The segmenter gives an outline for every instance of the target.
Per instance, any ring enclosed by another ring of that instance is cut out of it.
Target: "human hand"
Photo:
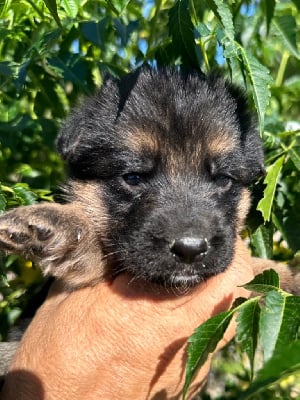
[[[235,258],[227,271],[211,278],[188,293],[180,296],[155,285],[143,282],[133,281],[126,275],[120,276],[111,283],[106,282],[69,293],[64,292],[57,286],[53,288],[47,300],[39,310],[24,337],[7,376],[3,391],[2,400],[22,399],[27,400],[88,400],[151,399],[159,400],[180,398],[184,381],[184,369],[186,358],[186,341],[196,327],[215,314],[230,308],[235,298],[249,296],[249,292],[238,286],[250,281],[253,277],[252,261],[249,253],[242,241],[237,239]],[[210,366],[209,360],[200,371],[189,392],[189,397],[198,392],[204,382]],[[219,348],[230,340],[234,334],[235,328],[231,323]]]

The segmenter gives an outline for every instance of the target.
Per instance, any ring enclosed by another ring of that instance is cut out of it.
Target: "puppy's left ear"
[[[257,127],[258,124],[256,118],[250,113],[248,101],[245,93],[235,86],[230,84],[229,91],[236,103],[236,117],[240,132],[241,149],[243,160],[243,167],[241,172],[243,181],[248,184],[265,175],[264,156],[262,141],[259,134]]]

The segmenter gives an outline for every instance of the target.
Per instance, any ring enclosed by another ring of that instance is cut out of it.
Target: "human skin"
[[[249,297],[249,292],[239,286],[250,281],[254,277],[250,253],[239,238],[236,243],[236,255],[231,265],[226,271],[206,281],[187,293],[181,295],[148,283],[133,281],[128,275],[121,275],[112,282],[104,282],[69,293],[64,292],[58,285],[53,287],[47,300],[39,310],[24,337],[10,368],[3,390],[1,400],[97,400],[118,400],[123,399],[142,400],[150,399],[154,400],[179,399],[182,393],[185,374],[184,367],[186,359],[186,341],[196,327],[215,314],[230,308],[236,297]],[[189,398],[199,390],[205,380],[209,367],[209,361],[201,369],[189,392]],[[229,327],[219,348],[228,342],[234,335],[235,327],[233,322]]]

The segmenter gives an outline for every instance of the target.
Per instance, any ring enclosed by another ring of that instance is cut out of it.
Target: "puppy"
[[[9,211],[0,217],[0,248],[9,253],[17,253],[38,263],[46,275],[52,275],[63,281],[66,287],[71,289],[94,284],[123,272],[129,273],[133,278],[146,280],[174,288],[189,288],[204,280],[225,270],[233,258],[235,240],[243,224],[250,202],[248,185],[264,173],[262,144],[247,108],[247,102],[242,92],[216,75],[206,77],[195,72],[187,72],[177,69],[154,70],[142,68],[118,80],[107,78],[101,89],[74,111],[62,128],[57,140],[57,147],[69,169],[69,179],[65,186],[66,204],[38,204]]]

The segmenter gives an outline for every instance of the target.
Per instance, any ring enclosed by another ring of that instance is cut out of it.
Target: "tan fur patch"
[[[237,215],[238,220],[237,222],[238,230],[242,229],[243,225],[244,225],[245,219],[249,210],[251,202],[251,198],[249,190],[245,188],[242,192],[240,202],[238,206]]]
[[[155,136],[150,133],[141,131],[140,130],[138,131],[132,132],[128,132],[126,138],[125,145],[133,151],[140,153],[147,151],[152,153],[155,154],[159,151],[159,148],[158,143],[155,137]]]
[[[215,156],[219,154],[225,154],[230,152],[233,151],[236,145],[234,139],[233,141],[232,135],[228,135],[227,133],[223,132],[224,133],[219,133],[209,140],[208,145],[207,143],[208,149],[208,151],[210,155]]]
[[[168,174],[171,182],[175,179],[176,181],[179,176],[188,176],[193,174],[198,175],[200,171],[200,168],[203,157],[202,148],[199,144],[195,145],[191,142],[188,148],[168,148],[166,152],[167,152],[167,156],[165,158]]]
[[[165,160],[167,165],[168,177],[170,178],[170,182],[174,183],[179,175],[182,171],[182,165],[184,165],[184,163],[182,159],[183,158],[183,154],[178,153],[180,152],[170,151],[168,154],[168,158]]]

